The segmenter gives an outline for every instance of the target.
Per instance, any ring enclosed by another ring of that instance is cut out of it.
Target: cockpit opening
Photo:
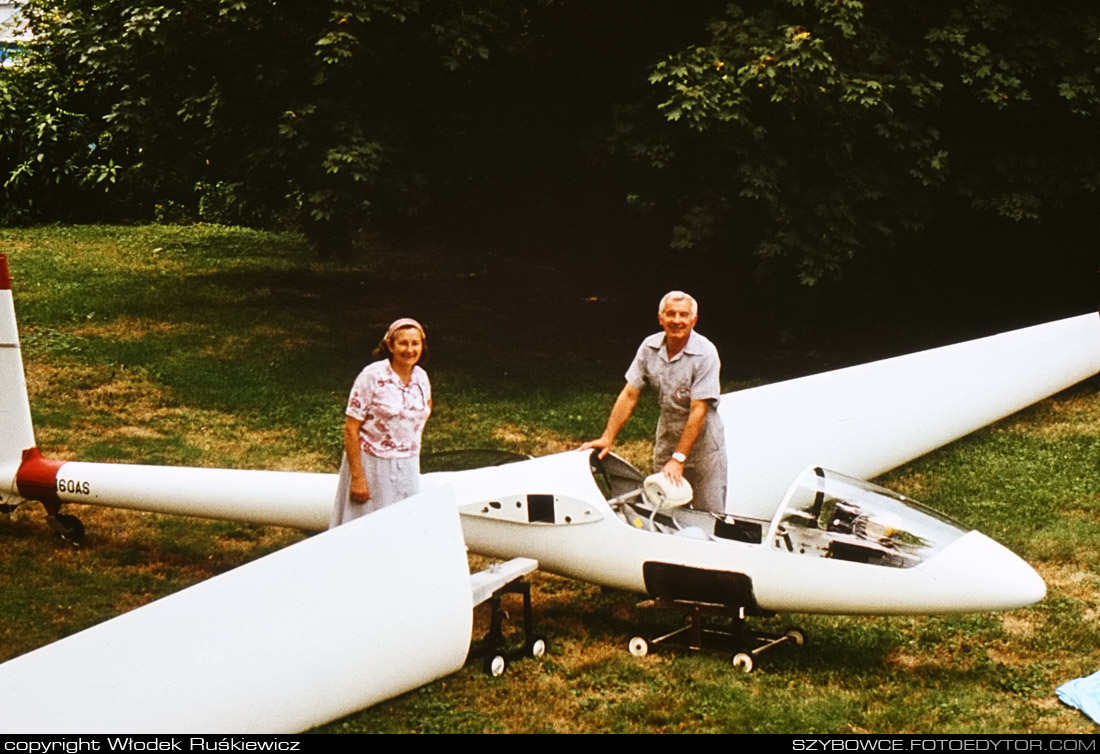
[[[609,454],[602,459],[598,458],[598,451],[593,451],[590,457],[591,472],[605,498],[619,517],[633,527],[661,533],[701,539],[736,541],[751,544],[760,544],[770,522],[738,518],[730,515],[720,516],[686,507],[669,510],[655,510],[642,493],[645,476],[634,466],[614,454]]]

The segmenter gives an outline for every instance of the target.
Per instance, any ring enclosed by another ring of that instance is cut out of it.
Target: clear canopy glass
[[[869,483],[816,467],[801,474],[789,490],[774,520],[767,539],[778,549],[802,556],[829,558],[889,567],[906,568],[912,567],[931,557],[967,532],[968,528],[906,497]]]

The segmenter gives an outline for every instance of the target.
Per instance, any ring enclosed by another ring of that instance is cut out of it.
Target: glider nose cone
[[[956,603],[958,609],[969,611],[1003,610],[1026,606],[1042,599],[1046,592],[1045,582],[1033,568],[1011,551],[977,531],[971,531],[951,544],[927,563],[923,569],[928,574],[948,585],[952,601]]]

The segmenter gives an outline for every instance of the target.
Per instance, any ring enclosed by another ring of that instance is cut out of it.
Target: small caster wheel
[[[629,642],[628,647],[630,654],[636,657],[645,657],[648,653],[649,646],[647,641],[643,637],[635,636]]]
[[[500,655],[495,655],[486,659],[484,665],[484,669],[487,674],[495,678],[500,676],[505,672],[506,666],[506,661],[504,657]]]
[[[84,541],[85,535],[85,529],[81,521],[76,516],[65,514],[59,514],[47,517],[47,522],[51,529],[63,540],[79,545]]]
[[[548,647],[548,643],[546,639],[542,637],[538,637],[529,643],[528,648],[528,654],[534,658],[540,658],[544,656]]]
[[[790,628],[785,633],[785,638],[789,641],[799,646],[805,645],[808,639],[805,631],[800,628]]]
[[[752,655],[748,653],[739,653],[734,656],[732,661],[733,667],[747,674],[752,672],[755,666],[755,661]]]

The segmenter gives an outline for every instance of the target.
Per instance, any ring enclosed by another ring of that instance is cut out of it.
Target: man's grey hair
[[[691,308],[691,313],[692,317],[698,316],[698,305],[696,300],[688,294],[682,291],[675,290],[667,293],[663,296],[659,304],[658,313],[660,315],[664,313],[667,303],[671,301],[679,301],[686,300],[690,302]]]

